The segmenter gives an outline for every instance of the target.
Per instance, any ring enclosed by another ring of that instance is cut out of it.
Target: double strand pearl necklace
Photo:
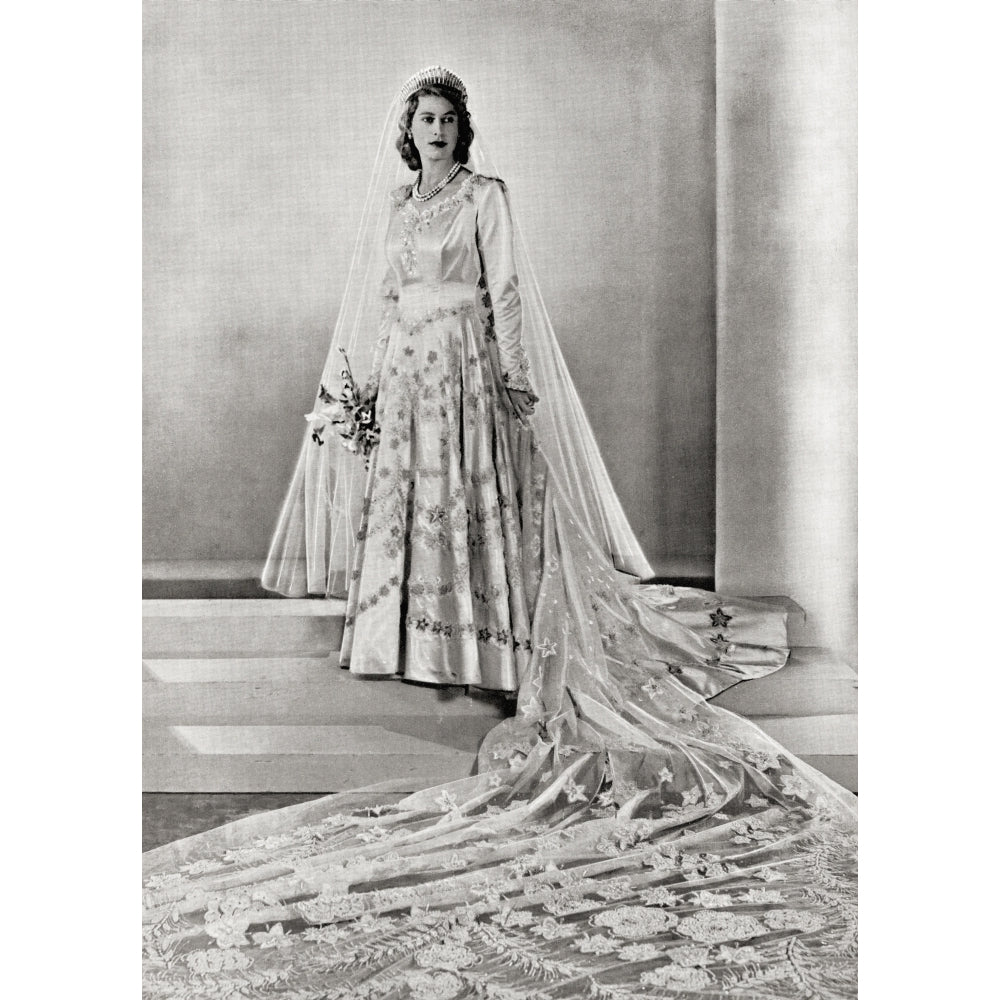
[[[436,185],[428,192],[421,194],[418,190],[420,182],[422,178],[422,171],[412,189],[413,198],[417,201],[424,202],[429,200],[441,192],[455,177],[462,168],[462,164],[456,161],[449,173]]]

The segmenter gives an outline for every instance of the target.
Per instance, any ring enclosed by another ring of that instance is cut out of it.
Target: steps
[[[340,668],[335,658],[343,631],[344,601],[319,599],[171,599],[143,601],[143,787],[145,792],[335,792],[396,778],[410,791],[472,774],[481,738],[514,707],[503,696],[382,679],[359,678]],[[856,674],[820,647],[797,646],[783,670],[722,692],[713,703],[747,716],[791,751],[856,791]],[[765,598],[788,609],[790,627],[804,631],[805,612],[786,598]]]
[[[409,791],[471,775],[481,738],[507,714],[507,701],[498,696],[407,683],[394,679],[362,679],[340,668],[334,656],[342,637],[345,602],[333,600],[179,599],[143,601],[143,789],[148,792],[336,792],[397,778]]]
[[[342,600],[312,599],[293,600],[241,599],[206,600],[198,599],[143,601],[143,654],[151,658],[197,657],[326,656],[340,647],[346,602]]]
[[[262,559],[238,560],[151,560],[143,563],[142,599],[282,599],[280,595],[264,590],[260,582]],[[651,559],[655,576],[646,582],[663,583],[714,590],[714,561],[712,557],[671,555]]]

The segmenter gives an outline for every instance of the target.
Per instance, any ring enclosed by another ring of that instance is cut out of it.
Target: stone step
[[[259,713],[268,714],[268,721],[302,721],[371,713],[376,703],[379,715],[433,715],[441,713],[503,717],[505,701],[502,696],[454,688],[437,688],[386,679],[361,678],[343,669],[330,657],[211,658],[187,659],[143,658],[143,716],[174,721],[227,717],[235,721],[263,720]],[[857,674],[842,660],[823,647],[795,647],[785,667],[765,677],[736,685],[714,698],[712,703],[748,717],[797,717],[857,713]]]
[[[831,755],[827,754],[819,755],[802,754],[798,755],[802,761],[810,765],[853,793],[858,794],[858,758],[857,754]]]
[[[187,600],[143,600],[143,656],[151,658],[198,658],[327,655],[339,649],[342,636],[346,603],[341,600],[315,599],[291,600]]]
[[[712,704],[725,708],[747,717],[803,717],[842,714],[856,716],[858,707],[857,674],[845,661],[827,648],[812,646],[792,647],[788,662],[783,668],[767,676],[738,684],[712,699]]]
[[[281,595],[264,590],[259,581],[264,562],[262,558],[251,560],[149,560],[142,564],[142,595],[144,599],[281,599]],[[714,561],[711,557],[674,555],[661,558],[650,558],[656,575],[648,582],[660,582],[711,590],[714,585]]]
[[[379,781],[396,780],[417,790],[472,774],[477,756],[473,750],[435,744],[422,729],[419,738],[392,731],[381,725],[334,726],[149,726],[144,733],[143,790],[148,792],[329,792],[349,790]],[[761,729],[786,746],[788,750],[851,790],[857,791],[856,721],[841,715],[810,720],[756,720]]]
[[[143,655],[152,658],[216,658],[329,655],[339,650],[347,601],[339,599],[261,599],[160,599],[143,601]],[[804,610],[788,597],[754,597],[758,601],[782,607],[787,612],[789,640],[792,645],[807,645],[808,629]]]
[[[411,781],[414,790],[472,774],[475,763],[475,749],[437,744],[423,732],[418,736],[397,732],[376,724],[340,725],[149,725],[144,730],[143,785],[145,791],[167,792],[174,791],[342,791],[385,780]]]
[[[857,756],[858,722],[856,715],[826,715],[803,718],[769,717],[756,718],[751,721],[767,734],[797,756],[810,755]]]
[[[772,605],[779,607],[786,611],[788,640],[790,646],[808,646],[816,644],[816,637],[806,612],[799,604],[789,597],[785,596],[764,596],[743,595],[749,600]]]
[[[347,753],[322,755],[143,755],[143,790],[147,792],[327,792],[347,791],[395,778],[403,791],[411,792],[466,777],[473,773],[476,756],[472,754],[451,757],[440,755],[359,755]]]
[[[468,716],[495,719],[504,717],[506,701],[502,695],[472,693],[466,695],[463,688],[441,688],[402,682],[394,678],[374,680],[357,677],[336,667],[322,679],[300,682],[281,680],[260,680],[241,682],[220,681],[171,683],[143,681],[143,717],[181,723],[190,719],[220,718],[233,722],[271,721],[297,725],[316,718],[324,721],[372,714],[407,717]]]

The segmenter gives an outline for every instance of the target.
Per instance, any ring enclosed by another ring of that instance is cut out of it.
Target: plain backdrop
[[[144,560],[258,559],[264,556],[293,464],[331,335],[385,110],[402,81],[425,65],[441,63],[458,73],[468,85],[471,111],[504,175],[561,345],[625,509],[651,562],[713,555],[715,519],[715,65],[713,5],[702,0],[609,2],[298,3],[150,1],[144,7]]]

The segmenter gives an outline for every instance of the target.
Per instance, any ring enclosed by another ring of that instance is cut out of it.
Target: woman
[[[419,171],[417,182],[393,192],[385,244],[391,263],[367,396],[375,399],[381,437],[363,484],[343,487],[351,472],[313,441],[300,464],[269,561],[270,582],[294,580],[311,544],[328,588],[338,561],[350,554],[348,612],[341,657],[355,671],[518,691],[518,712],[486,737],[475,776],[408,796],[389,807],[366,806],[364,793],[338,795],[232,825],[146,855],[147,996],[466,997],[519,998],[669,996],[842,997],[854,995],[854,814],[850,796],[750,725],[704,700],[733,683],[778,669],[788,656],[782,614],[696,590],[641,586],[624,571],[644,562],[622,524],[586,430],[558,422],[574,412],[569,379],[551,364],[536,396],[529,359],[559,357],[535,309],[525,309],[512,220],[503,182],[463,167],[472,138],[463,83],[437,66],[415,76],[404,88],[399,153]],[[328,525],[345,512],[358,517],[351,547]]]
[[[383,433],[370,470],[348,603],[342,661],[358,673],[396,674],[424,682],[468,684],[515,691],[530,647],[530,614],[522,576],[517,491],[527,467],[517,468],[517,456],[530,453],[530,431],[518,423],[530,417],[537,399],[530,386],[528,361],[520,341],[520,306],[513,252],[513,231],[503,183],[466,169],[473,130],[460,91],[440,83],[424,83],[409,96],[398,142],[402,158],[418,175],[418,182],[394,191],[386,247],[391,263],[382,289],[387,306],[366,396],[378,396],[377,417]]]

